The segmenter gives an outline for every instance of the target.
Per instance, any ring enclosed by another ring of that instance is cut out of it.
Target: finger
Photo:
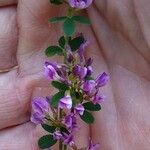
[[[135,50],[141,54],[142,54],[145,59],[149,62],[150,58],[149,48],[149,42],[148,37],[149,33],[148,29],[149,25],[148,24],[149,16],[148,10],[149,12],[149,5],[145,5],[149,2],[147,0],[143,1],[141,0],[135,1],[129,0],[125,1],[121,0],[118,1],[114,0],[108,0],[107,4],[106,1],[102,0],[99,1],[95,1],[95,6],[97,7],[93,8],[96,10],[96,8],[98,9],[100,14],[102,15],[104,20],[108,23],[109,26],[112,30],[113,31],[119,34],[120,33],[122,37],[123,35],[124,40],[128,41]],[[141,7],[141,6],[145,6],[146,7]]]
[[[17,0],[0,0],[0,6],[4,6],[16,4],[17,2]]]
[[[31,108],[30,105],[32,97],[37,95],[41,96],[45,96],[53,91],[48,88],[48,82],[43,79],[43,66],[44,60],[43,53],[38,50],[44,49],[43,40],[47,41],[48,35],[47,21],[48,17],[44,17],[50,14],[48,1],[43,2],[42,4],[40,0],[39,3],[34,1],[38,5],[34,5],[33,1],[30,1],[26,4],[24,4],[25,1],[21,2],[21,0],[19,4],[22,8],[18,7],[18,12],[21,16],[23,10],[22,18],[18,18],[18,23],[20,19],[23,23],[18,27],[20,28],[19,33],[19,39],[18,49],[19,47],[18,54],[18,62],[19,68],[7,73],[1,75],[0,86],[0,104],[0,119],[1,117],[0,125],[0,129],[19,124],[24,122],[28,120],[30,115],[29,113]],[[31,10],[33,8],[37,14],[39,18],[36,20],[36,17],[30,13],[29,14],[28,5]],[[40,12],[42,12],[43,8],[45,12],[40,17]],[[47,20],[43,23],[43,17]],[[29,22],[29,29],[26,22],[30,21]],[[35,21],[35,25],[30,24]],[[29,36],[32,38],[28,41]],[[29,6],[33,4],[33,7]],[[19,8],[21,9],[19,13]],[[41,10],[39,12],[39,7]],[[43,42],[38,42],[41,40]],[[37,36],[38,40],[36,41]],[[25,8],[25,12],[23,11]],[[22,20],[26,20],[25,22]],[[42,24],[42,28],[41,25],[39,25]]]
[[[107,60],[112,63],[118,64],[138,74],[142,77],[147,78],[145,79],[150,80],[149,73],[149,63],[146,58],[147,57],[143,57],[143,53],[142,55],[136,48],[123,34],[119,32],[115,32],[114,28],[111,25],[110,26],[106,17],[105,19],[96,7],[90,7],[89,11],[89,15],[92,21],[93,30],[98,41],[103,50],[104,55],[105,55]],[[139,59],[140,60],[142,61],[139,63],[137,63]],[[140,42],[138,39],[136,40]],[[147,55],[147,53],[144,54]],[[138,68],[140,69],[135,69]]]
[[[43,130],[40,125],[36,126],[34,124],[27,122],[29,123],[24,124],[14,127],[6,129],[2,131],[0,131],[0,146],[1,144],[0,150],[10,150],[8,149],[15,150],[19,149],[26,150],[39,150],[38,143],[39,138],[43,136],[44,135],[49,134]],[[85,137],[83,136],[84,134],[80,136],[78,136],[78,141],[77,145],[84,146]],[[58,144],[51,149],[55,150],[58,150]],[[84,132],[84,128],[82,132],[83,134]],[[71,150],[71,148],[68,149]]]
[[[136,50],[134,51],[132,46],[128,44],[125,47],[124,41],[126,44],[126,39],[120,38],[120,34],[116,34],[111,26],[109,26],[107,20],[103,18],[102,14],[95,9],[91,7],[89,10],[89,14],[93,23],[93,30],[95,31],[95,35],[99,44],[99,49],[95,48],[93,52],[92,49],[89,53],[93,56],[96,61],[95,65],[96,71],[101,71],[103,61],[100,56],[102,54],[107,65],[111,76],[111,81],[108,86],[103,89],[107,96],[107,101],[103,104],[102,111],[94,114],[96,123],[92,126],[91,131],[93,139],[97,142],[100,142],[101,147],[105,150],[110,149],[140,149],[143,147],[148,150],[149,140],[143,142],[144,137],[148,137],[150,133],[148,131],[149,127],[148,126],[150,120],[144,119],[144,116],[147,116],[149,112],[149,108],[145,108],[148,106],[148,97],[147,89],[149,86],[146,81],[148,81],[149,77],[148,65],[141,55],[137,55]],[[143,72],[132,66],[136,64],[139,59],[140,61],[140,67],[144,67]],[[93,54],[96,52],[97,56]],[[141,125],[139,122],[142,122],[142,127]],[[145,101],[141,101],[142,98]],[[135,134],[137,138],[135,140]],[[100,58],[98,61],[98,57]],[[144,75],[145,79],[143,77]]]
[[[0,65],[0,69],[1,71],[6,70],[12,67],[17,65],[16,54],[17,45],[18,37],[17,24],[16,11],[16,7],[14,6],[10,6],[12,7],[6,7],[0,8],[0,20],[1,18],[0,25],[0,29],[1,27],[0,34],[0,61],[1,61]]]
[[[7,130],[0,131],[0,143],[1,145],[0,150],[15,150],[19,149],[26,150],[39,150],[38,145],[37,147],[37,142],[36,142],[40,133],[40,131],[36,131],[35,125],[34,127],[33,124],[27,123],[19,126],[18,126],[6,129]],[[39,135],[37,136],[34,135]]]
[[[48,19],[54,16],[61,15],[63,14],[64,10],[61,8],[56,7],[54,8],[51,6],[48,0],[42,0],[44,1],[38,0],[25,0],[27,1],[20,0],[18,4],[18,20],[19,20],[18,24],[20,29],[19,33],[20,33],[19,39],[18,52],[18,61],[20,65],[19,71],[22,75],[26,73],[31,74],[42,70],[43,66],[43,63],[45,59],[44,54],[44,50],[48,45],[53,44],[57,42],[57,36],[60,32],[57,27],[59,26],[55,25],[48,25]],[[33,68],[33,61],[37,63],[36,64]],[[32,65],[28,65],[31,64],[32,64]]]

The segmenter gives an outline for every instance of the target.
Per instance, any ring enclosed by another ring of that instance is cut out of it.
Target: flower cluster
[[[79,9],[84,9],[90,6],[93,0],[69,0],[69,3],[71,7]]]
[[[104,72],[100,74],[94,79],[93,72],[92,62],[93,63],[92,57],[87,59],[84,56],[84,51],[88,44],[89,43],[82,34],[78,34],[78,35],[74,37],[68,36],[64,29],[65,36],[60,37],[58,46],[50,46],[45,50],[45,54],[49,57],[56,55],[60,55],[64,58],[64,62],[60,63],[47,61],[44,66],[45,74],[48,81],[50,81],[52,86],[57,89],[58,92],[56,94],[49,96],[45,98],[35,98],[32,102],[32,108],[31,121],[36,124],[41,124],[42,126],[49,134],[46,135],[40,138],[38,143],[40,148],[43,149],[48,148],[54,145],[59,140],[59,150],[66,150],[69,145],[73,150],[78,150],[78,149],[74,141],[74,136],[80,128],[77,123],[78,118],[82,119],[85,123],[90,124],[94,122],[94,118],[91,112],[94,111],[99,111],[101,108],[101,104],[106,97],[101,93],[100,88],[106,85],[110,77]],[[73,9],[82,9],[88,7],[92,2],[92,0],[69,0],[68,3]],[[89,150],[96,150],[98,144],[93,144],[90,139],[89,145],[84,149]],[[61,4],[62,2],[58,0],[57,1],[53,0],[52,4],[53,2],[61,2],[56,4]],[[69,15],[65,21],[73,17]],[[59,21],[58,16],[55,20]]]

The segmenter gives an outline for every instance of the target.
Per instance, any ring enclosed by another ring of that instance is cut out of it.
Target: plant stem
[[[67,150],[67,145],[64,145],[64,149],[62,150]]]
[[[61,139],[59,142],[59,150],[63,150],[63,145]]]
[[[61,120],[62,114],[62,109],[60,108],[58,108],[58,112],[57,116],[58,114],[57,119],[60,120]],[[63,150],[63,145],[61,140],[59,140],[59,150]]]

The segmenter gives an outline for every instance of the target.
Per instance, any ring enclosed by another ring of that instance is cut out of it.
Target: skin
[[[82,31],[92,42],[86,52],[86,56],[94,58],[95,77],[100,72],[105,71],[112,77],[108,85],[101,92],[108,96],[103,105],[102,111],[93,115],[97,118],[94,125],[90,126],[80,123],[81,127],[79,134],[76,138],[76,142],[79,147],[86,146],[88,142],[88,138],[90,135],[95,143],[100,142],[100,150],[148,150],[150,146],[150,96],[150,18],[150,5],[149,0],[97,0],[86,12],[91,19],[92,23],[92,27],[87,27],[79,25],[78,31]],[[48,0],[18,0],[18,2],[14,0],[0,0],[0,70],[0,150],[38,150],[37,139],[44,133],[40,126],[36,126],[29,121],[31,108],[30,104],[33,97],[50,95],[54,92],[52,88],[49,89],[49,85],[43,76],[43,64],[46,59],[43,54],[45,48],[49,45],[55,44],[60,34],[60,29],[58,24],[52,25],[48,25],[47,20],[54,16],[60,16],[64,12],[64,8],[53,7],[49,5]],[[60,62],[59,57],[52,59]],[[59,148],[53,148],[57,150]]]

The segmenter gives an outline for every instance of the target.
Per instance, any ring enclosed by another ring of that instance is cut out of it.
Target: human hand
[[[105,150],[148,150],[150,145],[150,121],[149,117],[150,111],[149,105],[150,73],[150,52],[149,48],[150,44],[149,27],[149,5],[148,0],[125,1],[121,0],[106,1],[102,0],[95,0],[95,4],[88,9],[88,14],[92,21],[92,27],[79,26],[79,30],[86,34],[91,39],[91,44],[88,49],[86,55],[94,58],[95,76],[100,72],[105,71],[109,73],[111,77],[109,85],[102,91],[107,95],[107,99],[99,113],[95,113],[96,120],[95,124],[89,127],[81,123],[81,128],[79,135],[76,139],[79,146],[87,146],[89,134],[96,143],[100,142],[100,149]],[[1,70],[0,79],[0,150],[38,150],[37,141],[42,134],[40,126],[35,126],[29,121],[31,108],[30,104],[33,97],[42,96],[53,93],[52,89],[49,89],[47,82],[42,76],[44,60],[48,59],[44,57],[44,50],[48,45],[55,44],[60,33],[59,25],[52,25],[48,26],[47,20],[53,16],[60,15],[64,12],[63,8],[57,8],[49,5],[48,0],[18,0],[18,2],[11,0],[0,1],[1,8],[0,9],[0,24],[1,28],[0,35],[0,69]],[[55,59],[59,62],[59,56]],[[18,6],[13,5],[16,2]],[[18,65],[18,67],[12,67]],[[10,4],[10,6],[5,6]]]

